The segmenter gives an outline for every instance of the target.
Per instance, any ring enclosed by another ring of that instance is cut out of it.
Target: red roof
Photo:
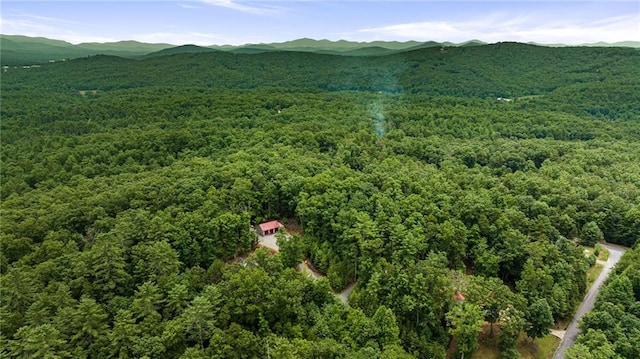
[[[455,299],[459,301],[464,301],[465,299],[465,298],[460,291],[457,291],[455,294]]]
[[[259,226],[262,232],[264,232],[282,227],[283,226],[279,221],[275,220],[267,222],[260,224],[259,225]]]

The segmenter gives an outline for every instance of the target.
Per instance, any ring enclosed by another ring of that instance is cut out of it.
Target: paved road
[[[599,292],[600,287],[609,275],[612,269],[620,259],[626,248],[619,246],[608,244],[603,244],[601,245],[609,251],[609,257],[602,271],[583,300],[566,331],[560,345],[556,351],[553,359],[562,359],[566,349],[574,344],[579,332],[578,324],[583,315],[590,311],[593,308],[595,300]]]

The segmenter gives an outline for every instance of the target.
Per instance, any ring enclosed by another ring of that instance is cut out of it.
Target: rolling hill
[[[40,64],[63,59],[70,59],[101,54],[130,58],[154,57],[185,52],[206,52],[210,49],[225,51],[241,54],[254,54],[277,51],[308,52],[326,54],[339,54],[347,56],[380,56],[433,47],[473,47],[487,44],[479,40],[472,40],[461,43],[427,41],[425,42],[409,41],[405,42],[391,41],[353,42],[344,40],[334,41],[324,39],[318,40],[306,38],[278,43],[245,44],[240,46],[224,45],[199,46],[193,45],[175,45],[160,43],[151,44],[134,41],[121,41],[109,43],[81,43],[76,45],[63,41],[37,37],[30,37],[18,35],[0,35],[0,64],[11,66]],[[583,45],[591,47],[640,47],[640,42],[627,41],[610,44],[604,42]],[[533,44],[536,45],[554,47],[565,47],[561,44],[549,45]]]
[[[159,51],[149,53],[141,57],[144,58],[149,58],[165,56],[181,54],[188,53],[196,53],[217,52],[222,50],[211,49],[211,48],[198,46],[196,45],[189,44],[175,47],[171,47],[163,49]]]
[[[595,47],[547,47],[516,43],[456,47],[435,43],[412,44],[411,49],[394,49],[376,44],[351,46],[303,40],[284,50],[261,44],[225,51],[190,45],[161,49],[142,59],[94,53],[125,50],[136,43],[79,46],[39,39],[21,42],[5,38],[19,55],[37,55],[37,49],[90,55],[40,66],[4,66],[0,83],[1,174],[0,287],[2,302],[0,353],[9,357],[114,358],[444,358],[457,350],[466,357],[490,357],[473,351],[477,344],[505,358],[543,352],[550,337],[541,337],[552,324],[566,322],[586,293],[588,267],[597,270],[597,248],[583,250],[600,240],[630,246],[640,239],[640,56],[636,49]],[[598,341],[624,358],[637,358],[630,345],[640,319],[632,301],[640,286],[633,273],[614,282],[609,294],[616,304],[602,305],[625,325],[614,328],[620,343],[612,349],[603,333]],[[262,248],[252,227],[277,218],[290,233],[277,239],[278,253]],[[321,273],[312,277],[296,271],[300,264]],[[495,327],[495,340],[478,332]]]
[[[155,52],[173,46],[168,44],[151,44],[134,41],[124,41],[109,43],[83,43],[75,45],[64,41],[35,37],[31,37],[16,35],[0,35],[0,62],[3,65],[26,65],[46,63],[52,61],[59,61],[63,59],[70,59],[100,54],[134,58],[142,56],[151,52]]]

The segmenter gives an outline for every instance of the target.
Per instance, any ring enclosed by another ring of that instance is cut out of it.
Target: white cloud
[[[157,32],[131,35],[130,39],[142,42],[151,43],[166,43],[176,45],[194,44],[199,46],[220,45],[239,45],[264,41],[264,39],[259,37],[237,38],[230,37],[226,35],[223,36],[218,34],[212,33],[190,32],[187,31],[183,32]]]
[[[46,37],[46,38],[62,40],[75,44],[86,42],[108,42],[117,41],[116,39],[100,36],[95,36],[83,33],[79,33],[61,26],[55,23],[65,23],[56,19],[49,19],[52,24],[42,20],[45,18],[40,18],[39,21],[33,21],[26,17],[13,19],[0,18],[0,32],[4,34],[9,34],[22,35],[36,37]]]
[[[360,29],[353,36],[357,37],[366,36],[372,36],[378,39],[401,39],[427,41],[427,40],[460,42],[474,39],[478,39],[489,42],[507,41],[578,44],[601,41],[612,42],[631,40],[640,40],[640,14],[636,13],[590,21],[565,18],[550,21],[538,14],[532,14],[524,16],[514,16],[507,14],[495,14],[474,20],[458,21],[426,21]]]
[[[278,14],[284,10],[281,8],[270,6],[253,6],[242,4],[236,1],[230,0],[201,0],[203,3],[215,6],[222,7],[235,10],[242,12],[247,13],[258,15],[271,15]]]
[[[190,32],[155,32],[152,33],[132,35],[131,38],[137,41],[151,43],[167,43],[175,45],[193,44],[202,46],[205,45],[210,45],[222,40],[217,34]]]

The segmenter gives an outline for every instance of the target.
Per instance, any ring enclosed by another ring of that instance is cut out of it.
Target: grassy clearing
[[[585,257],[589,257],[590,255],[594,253],[594,247],[589,247],[583,246],[583,252],[585,256]]]
[[[523,96],[517,97],[518,100],[526,100],[538,98],[545,96],[543,95],[527,95]]]
[[[522,334],[515,348],[521,353],[521,359],[548,359],[552,358],[555,351],[559,345],[561,340],[558,338],[550,334],[542,338],[537,339],[533,342],[526,335]]]
[[[596,264],[590,268],[587,272],[587,293],[603,269],[603,264]],[[608,257],[609,257],[609,253],[607,249],[597,244],[600,248],[599,250],[599,254],[597,259],[601,261],[607,261]],[[595,251],[595,247],[583,247],[584,255],[587,257],[591,256]]]
[[[600,247],[600,252],[598,258],[598,260],[607,261],[609,256],[609,251],[605,248],[601,246]]]
[[[516,349],[520,352],[522,359],[546,359],[552,357],[560,343],[560,339],[550,334],[542,338],[537,339],[532,342],[523,332],[520,336],[516,345]],[[497,337],[499,330],[499,326],[494,324],[494,334],[492,338],[489,334],[489,324],[485,324],[482,331],[479,336],[479,348],[472,354],[472,359],[498,359],[501,357],[497,345]]]
[[[479,345],[476,351],[472,354],[472,359],[496,359],[500,358],[500,353],[497,347],[497,338],[499,331],[499,324],[494,324],[494,328],[493,336],[490,336],[490,323],[485,323],[478,337],[478,343]]]
[[[592,286],[594,282],[602,271],[604,266],[600,264],[597,264],[593,266],[587,271],[587,287],[586,291],[588,292]]]
[[[609,253],[607,249],[601,246],[600,245],[600,250],[599,254],[597,258],[599,260],[605,261],[609,258]],[[585,257],[588,257],[595,252],[595,247],[591,247],[583,246],[583,249]]]

